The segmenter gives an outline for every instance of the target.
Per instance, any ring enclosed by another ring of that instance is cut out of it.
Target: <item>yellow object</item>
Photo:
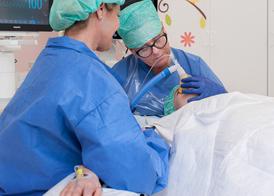
[[[166,24],[169,26],[171,26],[172,21],[170,16],[167,14],[165,18]]]
[[[190,3],[191,1],[194,5],[195,4],[199,1],[197,0],[190,0]]]
[[[76,178],[83,177],[84,177],[84,171],[82,166],[76,166],[75,169]]]
[[[178,88],[178,91],[181,95],[183,92],[184,88],[181,87],[182,83],[183,84],[181,80],[187,78],[191,76],[189,75],[185,73],[185,74],[180,76],[180,88]]]
[[[200,26],[203,30],[206,26],[206,20],[203,18],[201,18],[200,21]]]

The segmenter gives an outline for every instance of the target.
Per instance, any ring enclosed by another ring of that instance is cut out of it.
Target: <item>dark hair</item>
[[[117,4],[113,3],[106,3],[105,6],[106,4],[106,8],[108,11],[112,11],[116,6],[119,6]]]

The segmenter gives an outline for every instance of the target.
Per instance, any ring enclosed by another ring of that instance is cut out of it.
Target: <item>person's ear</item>
[[[98,9],[97,8],[96,15],[99,21],[100,19],[100,22],[103,18],[104,9],[106,9],[105,6],[105,5],[103,2]]]
[[[132,54],[136,54],[135,50],[127,48],[127,52],[129,50]]]
[[[132,54],[137,57],[139,57],[137,54],[135,49],[129,49],[128,47],[128,49],[131,53]]]

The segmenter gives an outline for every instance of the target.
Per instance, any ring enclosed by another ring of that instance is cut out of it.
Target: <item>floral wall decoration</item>
[[[158,9],[160,13],[162,13],[166,14],[165,17],[165,21],[168,26],[171,26],[172,22],[172,20],[169,14],[166,13],[169,11],[169,5],[166,1],[165,3],[165,0],[160,0],[158,5]]]
[[[207,18],[205,14],[198,6],[198,4],[197,6],[199,0],[186,0],[189,4],[193,6],[201,15],[200,24],[200,26],[203,30],[206,26],[206,22]]]
[[[167,12],[169,11],[169,7],[170,7],[168,3],[164,0],[160,0],[158,4],[158,9],[160,13],[162,13],[166,14],[165,17],[165,21],[168,26],[171,26],[172,22],[172,18],[170,16]],[[206,22],[207,18],[205,14],[202,10],[203,9],[199,8],[197,4],[198,4],[199,0],[184,0],[187,2],[191,5],[201,14],[200,25],[201,28],[205,28],[206,26]]]
[[[206,29],[207,25],[207,17],[204,10],[209,4],[209,0],[158,0],[158,11],[162,18],[164,24],[169,31],[173,32],[172,35],[177,37],[172,37],[173,43],[180,43],[181,47],[187,47],[192,48],[195,44],[199,43],[201,46],[201,41],[205,39],[206,34],[204,30]]]
[[[185,47],[191,47],[193,43],[194,45],[195,41],[195,36],[193,36],[191,32],[186,32],[182,35],[181,36],[181,42],[184,46]]]

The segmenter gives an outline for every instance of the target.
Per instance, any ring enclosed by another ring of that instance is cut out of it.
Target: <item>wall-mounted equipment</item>
[[[49,16],[50,10],[53,0],[0,0],[0,31],[52,31],[52,30],[49,24]]]

